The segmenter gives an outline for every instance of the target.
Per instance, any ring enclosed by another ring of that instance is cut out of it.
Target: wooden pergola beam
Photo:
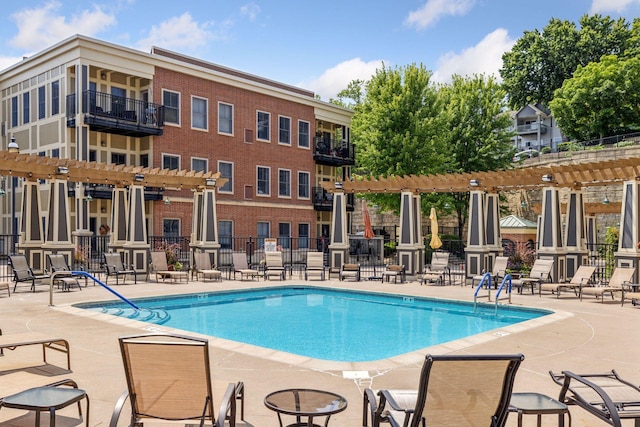
[[[221,187],[229,180],[222,178],[220,172],[199,172],[183,170],[174,170],[155,168],[146,168],[137,166],[117,165],[47,157],[29,154],[11,153],[7,151],[0,151],[0,175],[20,177],[34,180],[39,179],[65,179],[72,182],[102,184],[124,187],[136,183],[144,186],[175,189],[193,189],[209,187]],[[215,179],[215,186],[206,184],[212,184]]]

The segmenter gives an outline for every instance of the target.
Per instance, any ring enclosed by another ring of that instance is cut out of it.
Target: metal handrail
[[[477,300],[479,291],[482,289],[482,285],[487,282],[487,288],[488,292],[487,297],[489,302],[490,300],[491,278],[491,274],[489,273],[485,273],[476,288],[474,292],[474,313],[475,313],[477,305]]]
[[[512,278],[510,274],[506,274],[501,283],[496,293],[495,302],[495,309],[497,314],[498,300],[499,302],[499,296],[504,287],[508,280],[507,293],[508,291],[508,302],[511,303],[512,283]]]
[[[50,292],[49,305],[53,307],[53,287],[56,276],[69,276],[69,274],[76,276],[81,276],[92,279],[93,281],[101,286],[113,294],[136,310],[140,310],[140,308],[128,299],[109,287],[109,286],[102,282],[94,276],[84,271],[59,271],[51,274],[50,281]]]

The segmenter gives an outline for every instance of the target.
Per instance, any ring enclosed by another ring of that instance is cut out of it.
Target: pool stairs
[[[118,308],[114,307],[108,308],[101,308],[101,312],[131,319],[143,321],[158,324],[162,324],[166,322],[170,319],[169,313],[162,309],[150,308],[141,308],[131,301],[104,283],[94,276],[84,271],[73,271],[70,273],[76,276],[81,276],[90,279],[110,292],[128,305],[130,307],[124,308]]]

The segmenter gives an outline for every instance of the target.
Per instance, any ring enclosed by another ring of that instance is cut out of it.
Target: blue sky
[[[515,0],[343,0],[306,1],[248,0],[151,1],[139,0],[78,1],[64,0],[22,0],[13,2],[5,1],[0,26],[0,69],[77,33],[148,52],[151,46],[159,46],[222,65],[314,91],[327,101],[354,79],[366,80],[383,64],[394,67],[420,62],[434,73],[434,81],[447,82],[452,74],[469,75],[475,73],[496,74],[501,66],[501,57],[526,30],[543,29],[552,17],[577,22],[582,15],[597,13],[630,20],[640,16],[640,0],[538,0],[534,2]]]

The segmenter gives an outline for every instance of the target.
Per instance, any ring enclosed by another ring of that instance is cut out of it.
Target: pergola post
[[[635,268],[633,283],[638,283],[640,261],[640,182],[635,180],[623,182],[623,189],[620,222],[620,234],[617,252],[615,254],[615,267],[630,267]]]
[[[52,253],[59,253],[64,255],[69,265],[73,265],[74,242],[72,241],[71,234],[70,209],[68,194],[68,184],[66,180],[62,179],[52,179],[49,184],[49,196],[48,215],[46,235],[46,241],[43,245],[43,256]]]
[[[345,192],[341,188],[337,188],[333,195],[333,212],[331,226],[332,227],[331,240],[329,247],[329,266],[332,271],[339,271],[343,263],[348,263],[349,251],[349,243],[347,231],[347,218]]]
[[[419,247],[421,238],[420,233],[420,228],[416,216],[420,217],[419,195],[417,199],[412,192],[403,190],[401,194],[400,222],[398,243],[397,247],[398,259],[398,263],[404,265],[406,274],[411,275],[417,274],[421,271],[419,258],[421,253]]]
[[[585,215],[586,231],[586,246],[590,256],[596,257],[598,256],[596,244],[597,244],[597,221],[595,215]]]
[[[424,271],[425,259],[425,244],[422,231],[422,221],[421,198],[419,193],[413,196],[414,224],[414,239],[416,250],[414,266],[415,264],[415,275],[423,271]]]
[[[37,181],[30,180],[26,180],[23,185],[22,197],[21,216],[20,233],[18,245],[18,251],[26,256],[30,266],[35,270],[45,270],[46,264],[42,247],[44,243],[44,236],[42,220],[42,216],[40,186]]]
[[[542,191],[542,212],[538,226],[538,242],[537,257],[540,259],[549,259],[554,261],[551,276],[552,281],[556,283],[560,283],[564,281],[566,277],[566,253],[563,244],[561,215],[559,195],[559,190],[554,187],[544,187]]]
[[[566,277],[572,277],[580,266],[587,263],[586,232],[584,210],[584,199],[582,190],[570,190],[564,224],[565,228],[563,245],[566,251]]]
[[[503,251],[500,227],[499,200],[499,193],[487,193],[485,197],[485,235],[487,248],[486,271],[492,271],[495,258],[502,255]]]
[[[123,248],[125,252],[125,263],[130,264],[137,274],[147,274],[149,263],[149,245],[147,237],[146,212],[144,198],[144,185],[133,184],[129,186],[129,203],[127,233],[127,240]]]
[[[195,241],[191,245],[194,251],[203,252],[208,254],[212,265],[219,265],[219,254],[220,246],[218,233],[215,188],[207,188],[202,191],[196,191],[194,194],[194,206],[192,227],[193,227],[192,235]]]
[[[466,275],[465,280],[469,280],[487,270],[489,247],[488,249],[486,238],[486,228],[485,215],[486,213],[484,192],[475,190],[470,191],[468,215],[468,226],[467,245],[465,249],[465,271]]]

